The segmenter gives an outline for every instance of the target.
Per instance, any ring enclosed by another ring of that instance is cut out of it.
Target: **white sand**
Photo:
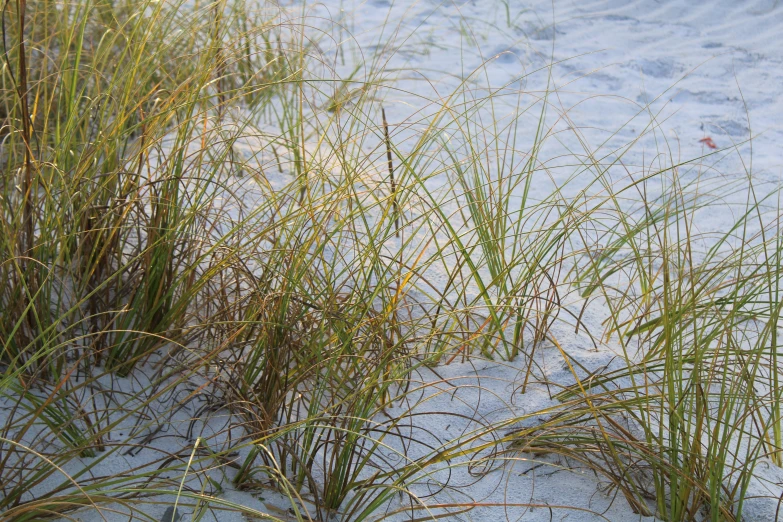
[[[649,122],[648,102],[674,155],[687,159],[706,152],[699,140],[709,135],[720,148],[747,141],[752,129],[752,173],[756,180],[780,179],[783,105],[783,6],[776,1],[560,0],[509,1],[508,12],[501,0],[478,0],[470,2],[391,2],[387,0],[326,0],[309,12],[314,19],[321,14],[339,20],[341,6],[348,15],[345,25],[362,49],[394,42],[397,49],[388,66],[406,69],[395,85],[403,91],[388,92],[384,104],[399,142],[405,134],[401,122],[410,122],[427,104],[494,56],[490,64],[474,76],[480,86],[500,86],[529,72],[522,82],[525,90],[541,93],[548,81],[547,63],[556,61],[551,75],[559,95],[550,101],[567,113],[595,149],[606,139],[605,152],[636,137]],[[476,479],[466,467],[455,467],[449,477],[437,473],[434,479],[447,481],[449,488],[430,496],[435,484],[422,483],[411,486],[426,504],[474,501],[486,505],[447,520],[500,520],[640,520],[622,497],[606,491],[600,478],[557,459],[520,454],[507,466]],[[411,456],[489,423],[540,410],[553,403],[544,386],[533,386],[524,396],[518,392],[524,360],[506,363],[475,360],[437,369],[444,381],[424,392],[424,397],[447,391],[417,406],[415,411],[433,413],[413,417]],[[593,350],[591,340],[559,322],[553,332],[567,351],[589,368],[598,368],[613,361],[613,344]],[[740,155],[750,169],[750,146],[746,143],[720,161],[717,168],[731,181],[745,177]],[[537,359],[552,382],[570,383],[570,376],[556,350],[547,347]],[[224,498],[265,511],[268,505],[284,506],[286,502],[271,492],[262,501],[250,494],[233,491],[226,479]],[[777,503],[773,499],[748,502],[746,520],[773,520]],[[719,229],[732,221],[731,213],[720,208],[701,217],[697,227]],[[167,450],[179,449],[187,444],[185,423],[154,443]],[[626,158],[633,163],[654,157],[656,146],[647,137]],[[136,457],[119,457],[105,464],[108,471],[134,465],[152,454],[149,449]],[[591,307],[585,317],[587,327],[601,333],[605,310]],[[780,484],[783,472],[771,465],[761,465],[758,474]],[[202,520],[241,520],[240,515],[216,513]],[[517,146],[525,150],[530,130],[521,132]],[[95,513],[79,512],[75,519],[97,521]],[[469,42],[459,26],[472,28],[474,41]],[[418,378],[429,384],[438,378],[423,372]],[[500,103],[500,112],[518,103],[515,99]],[[147,510],[153,517],[164,510],[151,505]],[[127,516],[106,514],[109,520],[127,520]],[[412,516],[403,512],[392,519],[407,520]],[[559,115],[553,111],[547,117],[551,124]],[[553,168],[556,177],[571,172]],[[776,496],[782,491],[779,487],[765,494]],[[557,146],[542,155],[557,155]],[[544,180],[538,190],[549,192]],[[393,502],[390,511],[404,506]],[[340,71],[351,71],[349,62]]]

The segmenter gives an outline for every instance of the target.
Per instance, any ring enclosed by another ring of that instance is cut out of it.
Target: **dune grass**
[[[465,456],[487,452],[491,468],[522,453],[559,454],[589,467],[619,490],[635,512],[670,520],[739,519],[755,465],[763,459],[781,464],[780,389],[776,350],[781,319],[780,187],[758,186],[751,170],[727,184],[707,156],[681,162],[661,138],[656,163],[638,166],[626,160],[639,141],[663,135],[653,114],[646,131],[619,150],[590,146],[575,124],[561,131],[570,114],[556,103],[556,86],[527,93],[516,83],[494,88],[481,67],[456,79],[448,95],[429,100],[396,87],[387,47],[358,62],[344,23],[317,25],[307,5],[293,10],[247,2],[78,1],[70,3],[18,0],[3,10],[0,251],[0,400],[0,520],[56,519],[80,508],[137,516],[162,506],[187,507],[197,521],[210,510],[227,509],[270,520],[376,519],[407,512],[424,520],[477,507],[470,501],[431,506],[416,494],[416,483],[430,481]],[[441,444],[405,429],[417,417],[415,396],[433,385],[418,378],[438,365],[478,357],[520,364],[519,393],[547,381],[536,359],[555,348],[573,375],[572,384],[549,382],[560,402],[552,408],[495,424],[476,419],[471,431]],[[552,332],[555,324],[582,331],[597,345],[620,346],[620,366],[589,373]],[[731,231],[700,233],[698,212],[729,202],[740,210]],[[287,507],[261,510],[224,498],[223,489],[277,493]],[[406,121],[389,121],[384,109],[396,94],[418,96],[425,108]],[[609,311],[604,330],[590,332],[581,314],[597,301]],[[550,142],[579,146],[558,159],[548,156]],[[122,457],[138,455],[137,465],[115,468]],[[387,506],[398,496],[408,500],[396,513]]]

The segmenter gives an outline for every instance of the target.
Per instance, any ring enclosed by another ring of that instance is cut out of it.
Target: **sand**
[[[477,96],[503,84],[528,92],[531,102],[548,87],[553,93],[547,123],[558,130],[576,125],[593,150],[608,157],[646,131],[654,114],[658,144],[647,133],[624,158],[630,163],[650,162],[661,142],[673,156],[684,159],[710,152],[700,140],[709,136],[719,148],[737,147],[705,161],[732,183],[739,183],[750,173],[761,182],[780,181],[783,103],[783,40],[778,33],[783,26],[783,6],[776,1],[576,0],[409,2],[382,0],[324,0],[307,12],[314,21],[321,16],[345,22],[342,36],[371,55],[392,46],[394,53],[381,53],[391,70],[400,69],[383,100],[394,138],[404,151],[410,128],[423,115],[433,113],[444,101],[443,95],[467,77],[475,80]],[[468,512],[447,516],[447,520],[493,521],[498,520],[644,520],[598,476],[566,460],[551,455],[509,454],[507,464],[481,474],[467,464],[471,456],[450,463],[452,467],[410,487],[426,505],[473,502],[483,504]],[[522,357],[508,363],[475,358],[416,373],[415,379],[427,386],[398,409],[415,411],[406,428],[414,442],[408,450],[411,458],[485,426],[543,410],[555,403],[545,385],[533,384],[523,395],[519,387],[527,367]],[[592,370],[615,363],[617,345],[610,341],[597,347],[583,332],[577,335],[566,320],[556,324],[553,333],[570,355]],[[752,493],[770,497],[747,502],[746,520],[774,520],[783,471],[766,461],[756,469],[760,480],[753,485]],[[279,516],[287,501],[275,493],[254,494],[232,490],[226,478],[222,498]],[[538,376],[565,385],[573,380],[559,353],[550,345],[537,354]],[[189,412],[185,411],[157,443],[166,451],[177,451],[186,443]],[[730,204],[698,215],[700,230],[720,229],[733,222]],[[152,457],[149,448],[136,456],[116,455],[103,464],[107,470],[127,469]],[[534,192],[544,194],[571,173],[552,162],[552,176],[534,187]],[[586,328],[601,332],[606,310],[596,303],[585,315]],[[561,143],[554,143],[541,155],[556,158],[560,148],[579,144],[566,132]],[[208,512],[203,520],[244,520],[241,515],[225,512]],[[377,519],[406,506],[407,499],[397,499],[376,513]],[[526,103],[524,99],[498,100],[498,114]],[[533,126],[521,130],[516,146],[525,150]],[[75,512],[75,520],[100,520],[94,512]],[[163,514],[163,507],[152,505],[144,509],[156,520]],[[350,53],[345,64],[335,65],[341,74],[354,68]],[[410,511],[389,516],[393,520],[411,520]],[[127,520],[127,515],[105,513],[107,520]],[[435,190],[445,181],[436,177],[427,182]],[[568,305],[578,309],[581,303],[573,295]],[[190,519],[190,508],[180,508],[185,520]],[[401,449],[391,440],[387,453]],[[217,414],[204,425],[220,423]],[[579,183],[571,183],[568,190],[578,190]],[[291,9],[293,19],[302,9]]]

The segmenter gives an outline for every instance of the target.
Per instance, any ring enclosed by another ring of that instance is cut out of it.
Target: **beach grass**
[[[0,90],[0,373],[0,520],[29,521],[71,516],[79,509],[142,519],[165,507],[190,511],[194,520],[222,510],[270,520],[374,520],[402,515],[413,521],[443,518],[480,507],[468,494],[451,503],[428,500],[418,486],[451,488],[443,477],[460,467],[495,469],[524,455],[558,456],[595,472],[639,514],[670,520],[738,520],[758,462],[781,463],[781,396],[777,352],[781,313],[780,187],[760,183],[750,168],[729,182],[712,162],[717,152],[741,155],[741,145],[682,161],[647,104],[637,109],[647,128],[620,148],[591,145],[558,101],[550,64],[534,72],[551,76],[543,90],[526,91],[519,82],[493,87],[484,66],[451,79],[448,93],[426,98],[396,84],[402,73],[388,65],[393,45],[360,60],[342,20],[317,26],[307,4],[288,10],[273,3],[15,0],[3,9],[3,66]],[[477,415],[462,434],[444,439],[415,430],[423,395],[442,393],[434,376],[443,365],[479,359],[518,365],[515,394],[546,387],[556,401],[546,408],[496,421]],[[587,369],[560,339],[557,326],[577,331],[598,346],[620,347],[611,367]],[[699,213],[717,206],[739,209],[731,230],[701,233]],[[416,96],[424,107],[402,122],[386,113],[398,95]],[[549,380],[540,355],[554,352],[571,375],[568,382]],[[632,150],[650,137],[658,140],[655,161],[635,165]],[[277,496],[277,503],[254,505],[223,494],[227,490]],[[585,323],[583,313],[598,302],[609,313],[601,330]],[[552,158],[552,143],[568,150]]]

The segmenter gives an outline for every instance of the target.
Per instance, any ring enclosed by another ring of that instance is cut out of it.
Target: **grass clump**
[[[556,99],[551,63],[498,88],[489,82],[488,62],[449,81],[449,93],[429,99],[398,86],[406,80],[390,65],[396,53],[391,43],[364,59],[341,23],[322,19],[314,6],[287,10],[272,3],[142,1],[64,3],[20,0],[4,10],[4,65],[0,90],[0,198],[0,401],[0,520],[54,519],[84,507],[143,519],[164,506],[191,510],[195,520],[227,510],[274,520],[366,520],[401,515],[437,518],[482,507],[472,499],[429,505],[421,489],[459,490],[442,477],[463,466],[483,477],[520,451],[573,457],[608,479],[635,511],[672,520],[740,518],[755,464],[766,457],[780,463],[781,437],[777,350],[780,304],[779,186],[760,199],[752,173],[729,186],[698,170],[705,159],[635,169],[625,156],[658,129],[655,122],[623,149],[592,148]],[[479,413],[446,413],[467,426],[448,441],[416,420],[430,396],[443,395],[437,366],[478,357],[520,365],[512,387],[523,394],[561,386],[556,405],[496,422]],[[574,296],[585,306],[602,300],[608,312],[605,330],[585,332],[596,347],[616,344],[622,364],[600,371],[583,366],[558,339],[560,326],[590,331]],[[735,227],[716,236],[697,231],[697,213],[744,193]],[[542,360],[553,346],[573,376],[573,386],[549,379]],[[408,95],[426,107],[397,122],[384,109]],[[275,497],[275,502],[233,502],[228,489]],[[520,82],[537,73],[547,77],[542,91],[524,90]],[[568,151],[556,161],[549,155],[555,143]]]

